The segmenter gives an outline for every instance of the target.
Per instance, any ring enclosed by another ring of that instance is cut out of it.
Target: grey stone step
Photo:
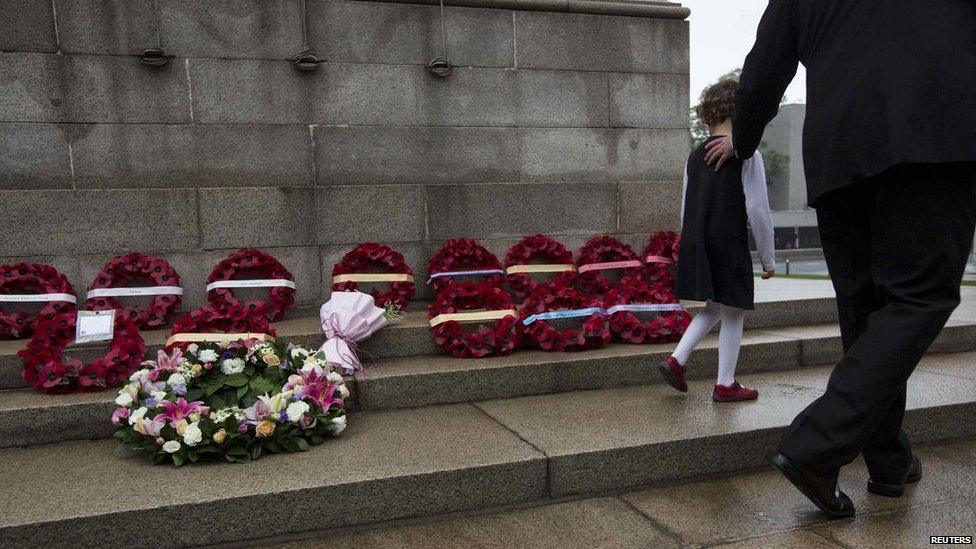
[[[350,409],[356,411],[376,411],[595,389],[660,384],[662,380],[655,366],[673,350],[673,344],[653,345],[632,345],[614,344],[602,349],[576,353],[553,353],[538,351],[522,351],[509,356],[477,360],[438,356],[408,357],[383,361],[351,383]],[[0,391],[0,448],[84,439],[110,438],[112,430],[108,420],[114,407],[115,391],[74,395],[46,395],[29,388]],[[832,324],[745,332],[737,371],[742,374],[794,369],[837,362],[842,355],[839,329]],[[976,324],[951,321],[930,349],[933,354],[976,350]],[[689,365],[688,379],[713,380],[717,373],[717,335],[711,334],[703,341]]]
[[[688,396],[661,385],[609,389],[352,415],[346,434],[299,455],[270,456],[249,465],[213,464],[186,467],[150,466],[144,456],[114,456],[111,441],[69,442],[0,451],[0,470],[6,471],[5,496],[0,502],[0,545],[7,547],[104,545],[141,547],[229,542],[329,528],[367,525],[404,518],[420,517],[587,494],[761,466],[765,448],[774,442],[797,412],[820,394],[830,372],[827,366],[743,376],[745,382],[758,386],[763,396],[756,402],[719,405],[709,402],[710,380],[693,382]],[[976,374],[971,368],[976,352],[926,356],[910,383],[905,427],[916,443],[976,436]],[[151,532],[136,525],[151,516]]]
[[[394,357],[442,355],[443,351],[433,342],[425,313],[421,310],[411,310],[400,320],[388,327],[381,330],[360,344],[361,354],[364,364]],[[819,296],[804,299],[758,302],[754,311],[747,315],[747,327],[756,328],[820,323],[834,321],[837,315],[833,298]],[[313,315],[284,320],[275,325],[279,338],[301,345],[317,347],[324,342],[316,310]],[[26,341],[0,341],[0,389],[27,387],[21,376],[21,360],[15,353],[26,345]],[[169,334],[168,330],[143,331],[143,336],[149,346],[150,355],[154,355]],[[73,355],[88,361],[104,351],[105,345],[84,345],[72,351]],[[700,306],[691,306],[689,310],[696,311]]]

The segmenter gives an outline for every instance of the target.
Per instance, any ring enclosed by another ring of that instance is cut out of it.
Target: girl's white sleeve
[[[683,220],[685,208],[685,201],[688,183],[688,176],[687,163],[684,169],[683,180],[683,185],[681,203],[681,209],[679,215],[679,222],[681,226],[678,230],[683,230]]]
[[[745,196],[747,213],[758,250],[760,261],[764,270],[771,271],[775,269],[774,247],[774,233],[769,203],[764,163],[761,154],[757,151],[755,155],[743,162],[742,172],[743,188]]]

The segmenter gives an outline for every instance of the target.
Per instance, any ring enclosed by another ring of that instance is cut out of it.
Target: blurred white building
[[[765,130],[762,149],[766,151],[767,165],[776,161],[775,155],[787,163],[785,173],[778,177],[771,176],[769,190],[770,202],[778,249],[809,248],[818,248],[820,244],[815,211],[808,207],[805,176],[803,166],[802,139],[805,110],[805,104],[789,104],[781,107],[779,113]]]

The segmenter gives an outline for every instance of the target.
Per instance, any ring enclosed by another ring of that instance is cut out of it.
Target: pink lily
[[[258,339],[250,338],[228,344],[226,349],[234,349],[244,347],[247,351],[244,359],[249,359],[256,351],[256,347],[261,343]]]
[[[206,415],[209,411],[209,407],[203,405],[203,401],[195,401],[188,403],[183,397],[179,397],[175,403],[170,401],[162,401],[160,404],[164,411],[156,416],[156,420],[166,420],[172,427],[181,420],[188,418],[190,414],[195,413],[202,415]]]
[[[164,350],[159,350],[157,353],[156,370],[172,371],[176,371],[182,361],[182,351],[175,348],[171,356],[167,355]]]
[[[342,405],[342,399],[335,396],[336,388],[333,384],[323,380],[322,381],[305,385],[302,391],[304,397],[319,406],[323,412],[328,412],[332,405]]]

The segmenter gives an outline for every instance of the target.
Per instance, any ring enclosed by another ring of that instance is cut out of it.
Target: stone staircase
[[[762,466],[762,455],[796,414],[822,391],[831,366],[842,354],[829,285],[803,282],[803,291],[786,292],[792,281],[778,282],[779,300],[765,300],[750,314],[739,369],[742,378],[762,391],[759,402],[717,406],[708,401],[716,367],[715,336],[706,341],[690,367],[691,393],[682,396],[661,383],[655,367],[672,345],[631,346],[615,344],[601,350],[571,354],[522,351],[509,357],[463,361],[443,356],[431,343],[422,313],[417,310],[366,343],[377,364],[355,380],[350,424],[343,436],[300,454],[268,457],[247,465],[216,463],[179,468],[150,465],[145,456],[115,456],[109,420],[114,393],[54,397],[37,393],[20,382],[15,342],[0,345],[0,448],[0,470],[5,472],[6,495],[0,502],[0,546],[112,545],[117,546],[201,545],[237,541],[520,504],[545,502]],[[976,435],[976,368],[976,292],[971,292],[923,361],[911,383],[906,428],[921,443]],[[298,318],[278,324],[279,338],[316,345],[321,338],[315,318]],[[164,332],[147,334],[151,344],[161,344]]]

